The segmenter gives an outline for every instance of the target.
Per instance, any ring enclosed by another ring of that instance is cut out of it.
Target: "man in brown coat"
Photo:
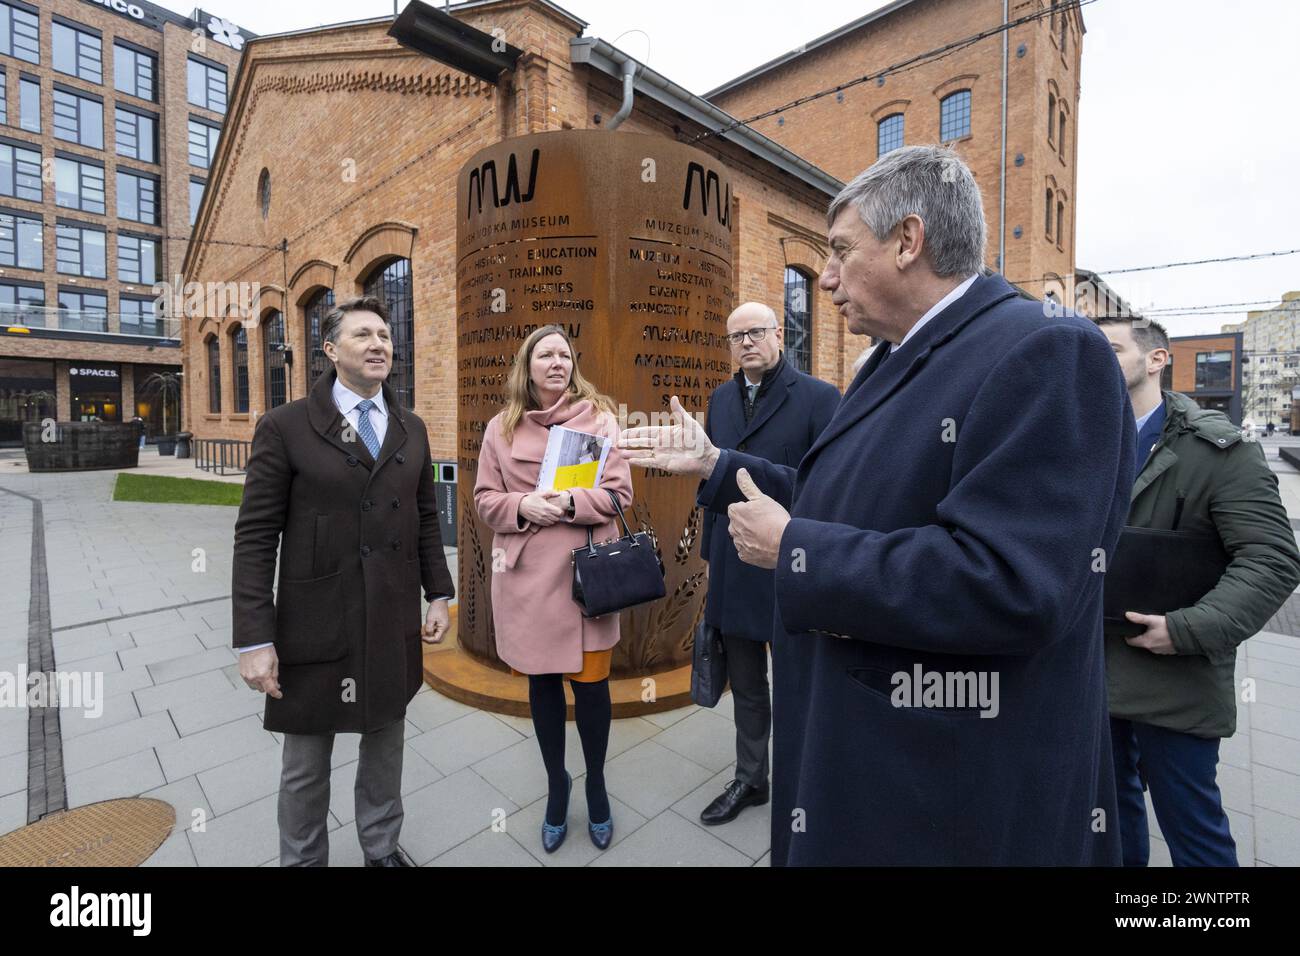
[[[339,304],[322,325],[323,350],[335,367],[320,377],[307,397],[270,410],[256,425],[235,536],[233,563],[233,644],[240,652],[240,674],[250,688],[267,694],[264,728],[285,735],[278,812],[282,865],[326,865],[328,858],[327,821],[331,751],[336,732],[361,733],[355,794],[357,830],[368,866],[411,866],[397,845],[403,814],[400,792],[406,706],[422,681],[421,642],[441,642],[449,626],[447,600],[455,593],[441,543],[429,442],[423,421],[400,405],[387,380],[393,348],[386,310],[377,298],[366,297]],[[431,604],[421,625],[421,588]],[[272,596],[279,545],[279,587]]]

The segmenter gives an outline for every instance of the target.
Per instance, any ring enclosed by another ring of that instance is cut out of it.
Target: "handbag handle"
[[[632,547],[639,547],[640,543],[636,541],[635,537],[631,531],[618,498],[613,491],[607,488],[605,489],[613,504],[618,518],[622,525],[624,533],[623,537],[630,541]],[[593,535],[594,526],[588,525],[587,540],[588,557],[596,557]]]

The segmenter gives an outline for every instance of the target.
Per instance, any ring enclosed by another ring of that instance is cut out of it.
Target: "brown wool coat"
[[[585,620],[572,597],[571,549],[586,545],[588,526],[594,526],[594,538],[600,542],[621,533],[607,489],[614,491],[626,513],[632,501],[630,466],[616,447],[609,450],[600,489],[573,488],[575,517],[544,528],[519,519],[518,507],[524,496],[534,491],[548,437],[547,425],[558,424],[581,431],[617,438],[618,424],[611,414],[595,414],[589,401],[570,403],[567,395],[550,409],[526,412],[510,443],[506,443],[500,432],[501,413],[488,422],[480,455],[475,491],[475,505],[482,520],[493,532],[492,608],[498,656],[517,671],[528,674],[581,672],[583,651],[609,650],[619,641],[619,614],[613,613]]]
[[[275,642],[283,699],[266,698],[266,730],[307,734],[372,731],[404,717],[406,706],[422,683],[421,596],[455,595],[440,539],[434,474],[424,421],[399,405],[390,386],[382,386],[390,421],[376,462],[335,406],[331,392],[337,374],[331,369],[319,378],[308,397],[275,408],[258,419],[235,534],[233,562],[233,646]],[[280,557],[278,587],[272,599],[278,545]]]

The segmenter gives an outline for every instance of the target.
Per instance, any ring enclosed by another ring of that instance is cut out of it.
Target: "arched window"
[[[329,289],[322,289],[314,294],[308,301],[305,307],[305,318],[307,369],[307,390],[311,389],[322,374],[329,369],[331,363],[324,353],[321,331],[326,316],[335,306],[334,292]]]
[[[940,103],[941,119],[940,142],[949,142],[970,135],[971,131],[971,91],[967,89],[957,91],[943,98]]]
[[[1048,119],[1047,138],[1049,145],[1055,145],[1055,136],[1056,116],[1057,112],[1056,105],[1057,100],[1055,94],[1049,91],[1048,98]]]
[[[219,414],[221,410],[220,353],[218,336],[210,335],[206,340],[207,371],[209,382],[208,394],[209,402],[209,412],[213,414]]]
[[[1066,114],[1063,109],[1059,115],[1059,134],[1058,138],[1059,156],[1063,162],[1066,158],[1066,135],[1067,123]]]
[[[878,158],[895,149],[902,147],[904,143],[904,116],[900,112],[884,117],[878,124]]]
[[[234,391],[234,413],[245,413],[249,412],[249,386],[248,345],[246,329],[241,325],[233,335],[232,364]]]
[[[1053,236],[1054,195],[1053,190],[1049,187],[1046,191],[1045,217],[1046,227],[1046,237],[1050,240]]]
[[[1064,241],[1064,212],[1065,206],[1064,201],[1058,198],[1056,210],[1056,241],[1058,248],[1063,247]]]
[[[410,260],[398,257],[376,270],[365,283],[364,295],[378,297],[389,309],[393,347],[393,365],[388,381],[402,407],[413,410],[415,401],[413,292]]]
[[[263,329],[266,403],[267,411],[287,402],[285,354],[285,327],[283,314],[278,311],[271,311],[263,320]]]
[[[784,349],[786,360],[800,371],[811,374],[811,276],[799,269],[787,266],[784,275]]]

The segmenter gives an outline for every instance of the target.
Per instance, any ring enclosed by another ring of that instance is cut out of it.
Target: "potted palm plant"
[[[157,439],[158,454],[171,456],[175,451],[177,435],[170,431],[168,411],[169,403],[176,407],[181,393],[181,381],[179,373],[169,372],[156,372],[147,377],[142,390],[145,395],[157,396],[162,404],[163,428]]]

